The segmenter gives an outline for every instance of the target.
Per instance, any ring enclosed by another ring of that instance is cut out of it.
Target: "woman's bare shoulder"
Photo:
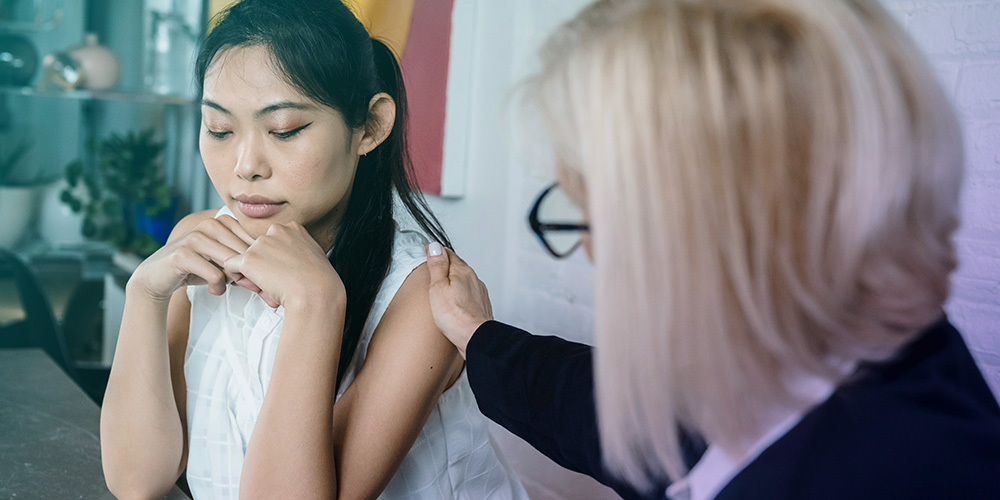
[[[366,365],[374,359],[404,357],[412,359],[423,359],[429,366],[445,364],[453,365],[456,360],[460,360],[454,347],[437,329],[430,311],[428,292],[430,277],[426,264],[421,264],[414,268],[403,282],[389,304],[373,334],[366,361]],[[414,364],[413,368],[421,368]]]

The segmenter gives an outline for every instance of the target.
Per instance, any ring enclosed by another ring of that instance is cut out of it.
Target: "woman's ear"
[[[368,118],[364,127],[364,132],[358,147],[358,155],[365,155],[373,150],[387,138],[394,126],[396,111],[396,106],[392,97],[385,93],[377,93],[370,101],[368,111]]]

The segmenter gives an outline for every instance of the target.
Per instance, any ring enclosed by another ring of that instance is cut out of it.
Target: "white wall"
[[[592,299],[590,268],[581,252],[566,261],[554,261],[538,246],[524,220],[535,195],[552,178],[543,174],[545,153],[531,150],[518,135],[519,127],[503,117],[511,111],[507,101],[511,88],[535,67],[537,48],[551,29],[586,5],[585,0],[513,0],[505,2],[478,0],[472,118],[466,196],[458,200],[431,199],[431,204],[449,232],[459,253],[473,266],[490,289],[496,318],[532,331],[587,342],[591,341]],[[1000,393],[1000,251],[1000,1],[944,0],[883,0],[926,51],[959,109],[967,140],[968,170],[963,202],[964,225],[958,237],[961,260],[949,313],[962,331],[995,391]],[[495,435],[535,500],[554,499],[616,498],[587,478],[560,469],[519,440],[495,426]]]
[[[465,197],[457,200],[430,197],[430,204],[445,226],[457,250],[474,268],[489,288],[496,318],[538,333],[551,334],[584,341],[591,340],[589,267],[581,254],[567,262],[553,261],[538,245],[527,226],[526,215],[535,196],[549,179],[533,173],[533,159],[515,152],[518,139],[505,116],[511,109],[510,94],[515,84],[534,68],[536,51],[548,32],[588,2],[581,0],[519,0],[503,1],[477,0],[476,33],[470,134]],[[495,424],[494,438],[504,450],[534,500],[618,498],[611,491],[589,478],[561,468]]]
[[[959,251],[960,267],[953,277],[953,293],[947,309],[952,320],[959,327],[995,394],[1000,394],[1000,0],[885,0],[886,5],[893,11],[929,57],[959,112],[965,135],[967,168],[962,201],[963,222],[956,239]]]

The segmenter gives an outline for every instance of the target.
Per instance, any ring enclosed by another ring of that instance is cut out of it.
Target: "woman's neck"
[[[338,219],[335,224],[329,225],[313,225],[306,228],[315,241],[318,243],[325,253],[330,254],[333,248],[340,226],[340,219]]]
[[[313,238],[328,255],[331,252],[342,224],[347,205],[347,198],[344,201],[332,209],[327,215],[305,227]]]

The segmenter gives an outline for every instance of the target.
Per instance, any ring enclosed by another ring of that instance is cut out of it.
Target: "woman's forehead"
[[[227,47],[216,54],[206,71],[203,92],[206,98],[216,102],[227,102],[236,107],[244,101],[259,106],[261,102],[294,101],[308,102],[312,101],[288,81],[275,62],[270,51],[262,45]]]

